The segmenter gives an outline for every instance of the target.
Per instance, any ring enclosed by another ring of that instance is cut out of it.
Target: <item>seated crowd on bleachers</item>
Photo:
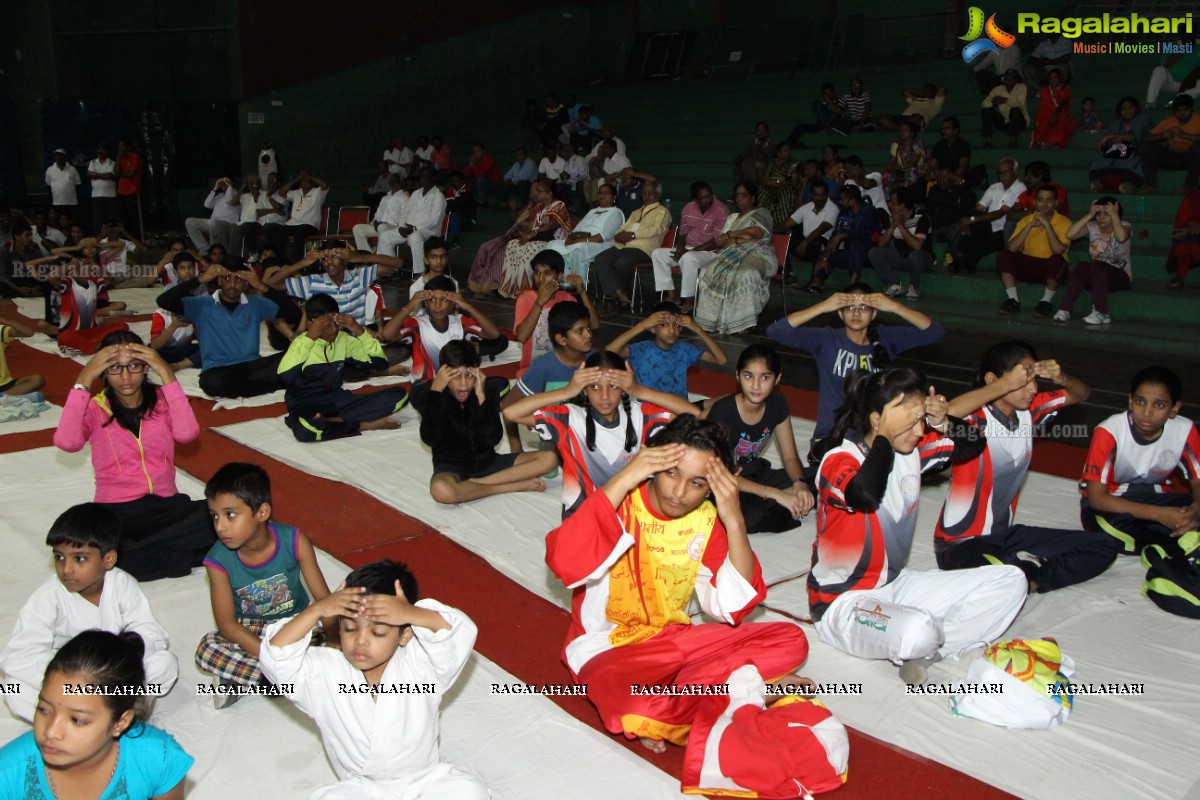
[[[155,264],[118,204],[97,203],[92,225],[81,224],[66,152],[46,171],[53,207],[26,220],[2,214],[0,394],[41,400],[42,376],[10,374],[2,350],[17,337],[55,336],[62,354],[84,358],[53,442],[70,453],[91,447],[96,502],[65,511],[48,533],[56,570],[21,612],[0,666],[23,690],[4,699],[34,730],[0,751],[0,775],[33,797],[121,778],[140,797],[178,797],[192,758],[115,694],[85,700],[103,735],[56,746],[76,709],[64,683],[172,688],[180,667],[137,582],[180,577],[203,565],[209,578],[215,630],[198,643],[194,659],[231,705],[241,688],[281,685],[320,728],[346,796],[489,796],[474,773],[437,758],[438,701],[471,656],[476,627],[462,611],[417,595],[414,575],[390,560],[361,567],[331,592],[307,536],[275,518],[268,474],[253,464],[227,464],[210,478],[202,501],[176,491],[175,447],[201,435],[180,378],[197,369],[196,397],[241,398],[281,393],[282,421],[300,443],[317,443],[400,427],[395,415],[412,406],[432,460],[429,495],[446,506],[523,492],[561,512],[562,525],[546,533],[546,565],[576,595],[563,656],[569,680],[585,685],[606,729],[662,753],[668,743],[704,750],[684,772],[685,790],[769,791],[756,767],[799,747],[814,755],[788,776],[814,792],[837,787],[845,776],[845,734],[824,706],[782,702],[759,710],[788,734],[760,735],[755,718],[714,713],[712,697],[631,695],[630,684],[769,684],[782,694],[804,689],[808,639],[794,622],[741,622],[767,595],[753,536],[815,526],[807,588],[815,635],[844,654],[894,663],[902,680],[919,686],[939,659],[1003,637],[1030,596],[1092,580],[1123,554],[1178,548],[1182,535],[1200,529],[1200,432],[1179,414],[1183,387],[1172,370],[1150,365],[1133,375],[1126,408],[1096,428],[1082,476],[1083,509],[1077,530],[1017,524],[1013,516],[1039,427],[1092,392],[1067,366],[1017,340],[987,346],[971,391],[949,398],[896,356],[945,337],[945,327],[918,308],[927,274],[996,271],[1000,315],[1021,314],[1018,282],[1042,287],[1033,314],[1067,324],[1083,291],[1092,293],[1088,325],[1111,323],[1110,294],[1132,289],[1133,234],[1123,197],[1158,190],[1161,170],[1187,171],[1167,268],[1176,290],[1200,257],[1200,122],[1185,91],[1156,125],[1134,97],[1123,97],[1107,126],[1093,101],[1074,108],[1069,56],[1051,39],[1022,65],[1018,51],[976,66],[981,101],[928,83],[892,105],[851,76],[846,95],[828,83],[784,142],[759,120],[725,187],[696,178],[676,215],[655,175],[634,166],[638,142],[617,137],[610,111],[549,96],[529,111],[511,164],[477,141],[463,164],[439,135],[388,141],[362,208],[329,209],[330,182],[303,171],[280,177],[273,147],[253,174],[216,180],[197,215]],[[761,342],[742,349],[724,396],[689,392],[689,368],[727,363],[724,336],[758,328],[780,346],[813,355],[819,376],[817,421],[806,454],[797,446],[777,349]],[[1094,132],[1099,156],[1087,167],[1093,196],[1071,198],[1044,160],[1019,161],[1021,136],[1032,149],[1055,148]],[[949,487],[934,533],[937,571],[909,570],[922,473],[949,469]],[[338,681],[436,683],[438,693],[358,706],[330,689]],[[148,340],[131,331],[112,287],[161,286]],[[463,234],[506,218],[472,256],[469,270],[453,277],[449,261]],[[774,286],[787,293],[789,274],[813,302],[774,321],[762,319]],[[102,147],[87,171],[99,201],[118,174]],[[630,310],[641,316],[626,332],[601,342],[602,318]],[[725,761],[716,786],[707,760],[727,744],[740,750],[737,776]],[[876,128],[897,133],[885,159],[855,137]],[[42,318],[30,325],[9,313],[16,298],[40,298]],[[407,303],[387,309],[381,284],[410,277]],[[483,305],[513,300],[513,329],[502,330]],[[1166,66],[1152,78],[1150,102],[1179,86]],[[519,367],[515,383],[487,370],[511,349]],[[841,135],[811,159],[804,137]],[[692,624],[687,611],[693,595],[715,623]],[[975,148],[961,134],[966,116],[981,121]],[[561,497],[536,498],[561,469]],[[861,624],[867,602],[890,625]],[[390,385],[364,394],[346,386],[361,380]],[[825,741],[790,738],[824,724]],[[544,447],[526,448],[521,429],[534,430]],[[763,457],[774,441],[781,463]],[[834,314],[840,327],[812,324]]]

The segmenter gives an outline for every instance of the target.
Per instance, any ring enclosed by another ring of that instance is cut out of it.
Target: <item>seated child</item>
[[[1105,127],[1096,109],[1094,97],[1084,97],[1081,103],[1081,107],[1080,130],[1091,133],[1103,131]]]
[[[429,493],[438,503],[455,504],[504,493],[546,490],[545,482],[537,477],[557,468],[557,455],[550,451],[497,454],[494,449],[503,436],[500,414],[501,399],[510,391],[508,380],[501,377],[485,377],[481,371],[479,355],[468,341],[456,340],[447,343],[440,352],[440,366],[433,380],[412,385],[410,402],[421,414],[420,434],[422,441],[431,447],[434,464]]]
[[[145,286],[152,288],[161,285],[165,288],[169,288],[179,282],[174,269],[174,259],[178,254],[188,251],[188,245],[182,237],[174,237],[168,241],[167,248],[156,264],[152,273],[147,277]],[[198,258],[198,254],[193,251],[189,251],[189,256],[194,260]]]
[[[272,521],[270,478],[260,466],[244,463],[229,463],[220,468],[206,486],[205,493],[219,541],[213,546],[204,562],[209,580],[211,603],[218,630],[203,637],[194,656],[199,670],[213,675],[215,706],[221,709],[237,701],[239,695],[228,691],[231,687],[264,685],[258,659],[263,631],[270,622],[295,616],[309,606],[311,596],[317,601],[329,596],[329,589],[317,563],[313,544],[295,527]],[[323,643],[325,634],[319,627],[313,634],[314,642]]]
[[[102,504],[86,503],[70,507],[55,520],[45,540],[52,549],[56,575],[43,582],[20,610],[12,635],[0,655],[0,666],[9,681],[20,683],[20,691],[3,695],[13,715],[32,721],[42,677],[55,653],[69,640],[85,630],[98,629],[116,633],[131,631],[140,635],[145,649],[143,660],[147,683],[155,686],[154,695],[166,695],[178,678],[178,658],[168,651],[169,635],[154,615],[136,579],[116,566],[120,527],[118,518]]]
[[[686,374],[689,367],[700,361],[724,365],[728,359],[719,344],[705,331],[696,324],[694,318],[683,314],[675,303],[661,302],[653,308],[650,315],[614,339],[606,348],[628,359],[631,367],[641,383],[649,388],[688,399]],[[707,349],[703,349],[680,339],[681,329],[690,330],[697,334]],[[653,334],[653,339],[629,343],[646,330]]]
[[[273,683],[293,687],[287,696],[317,724],[340,783],[316,792],[319,797],[441,797],[459,800],[486,800],[491,794],[476,775],[439,759],[439,705],[470,657],[477,633],[475,624],[461,612],[435,600],[418,598],[417,581],[404,565],[388,560],[363,565],[346,576],[345,586],[289,620],[272,622],[265,632],[261,655],[263,672]],[[333,616],[339,621],[340,649],[309,646],[309,631],[321,618]],[[362,687],[362,693],[348,694],[338,687]],[[411,690],[415,687],[433,687],[433,692]]]
[[[427,282],[426,289],[414,296],[383,328],[382,336],[385,341],[399,341],[411,347],[413,360],[411,374],[414,383],[431,379],[438,371],[440,350],[447,343],[454,340],[470,340],[479,354],[493,357],[507,348],[507,340],[488,316],[456,292],[452,279],[444,275]],[[426,314],[414,315],[418,308],[424,308]],[[455,307],[462,308],[469,316],[455,311]]]
[[[1085,530],[1106,532],[1120,543],[1122,553],[1137,555],[1148,545],[1160,544],[1170,552],[1178,552],[1178,537],[1188,532],[1200,530],[1200,434],[1192,420],[1178,416],[1181,407],[1182,383],[1176,372],[1161,366],[1148,366],[1137,373],[1131,382],[1128,411],[1109,417],[1095,429],[1084,467],[1085,496],[1082,505],[1082,520]]]
[[[200,367],[202,363],[199,344],[196,339],[194,326],[183,317],[161,308],[155,311],[151,322],[149,346],[158,351],[164,360],[175,370]],[[191,280],[197,273],[197,266],[194,255],[185,251],[176,255],[169,265],[173,272],[174,279],[170,285]]]
[[[57,338],[60,350],[67,355],[94,354],[101,341],[111,332],[129,329],[125,323],[110,323],[101,327],[98,302],[104,279],[91,277],[88,271],[91,267],[79,261],[75,261],[52,270],[47,278],[57,303]]]
[[[194,762],[169,733],[144,722],[145,711],[138,693],[148,680],[143,668],[143,642],[134,630],[119,634],[98,630],[86,630],[65,643],[48,664],[42,682],[32,729],[0,748],[0,799],[9,800],[40,798],[91,797],[130,800],[183,800],[185,777]],[[96,687],[89,693],[68,693],[67,686]]]
[[[363,430],[392,429],[400,427],[400,422],[392,418],[407,402],[408,392],[404,387],[391,387],[363,395],[356,395],[343,388],[343,374],[348,361],[375,370],[387,369],[387,361],[380,342],[350,315],[341,314],[336,299],[329,294],[316,294],[306,301],[307,332],[294,338],[279,366],[280,381],[286,388],[285,399],[288,411],[285,421],[297,440],[303,442],[322,441],[354,435]]]
[[[535,360],[552,351],[553,345],[549,331],[548,316],[553,307],[560,302],[579,302],[588,310],[590,328],[595,331],[600,329],[599,317],[583,285],[583,278],[578,275],[564,276],[564,260],[562,254],[552,249],[547,249],[535,254],[531,263],[534,288],[525,291],[516,297],[514,316],[514,337],[522,344],[519,377]]]
[[[425,272],[414,279],[409,288],[409,300],[413,299],[417,293],[425,290],[429,281],[442,276],[450,278],[454,287],[453,291],[457,292],[459,288],[458,282],[448,272],[450,261],[448,244],[440,237],[432,237],[425,242],[424,255]],[[424,314],[424,309],[418,309],[417,314]]]
[[[39,391],[45,384],[45,379],[39,374],[33,374],[18,378],[14,378],[9,370],[5,353],[6,348],[17,338],[24,338],[34,335],[34,330],[22,322],[6,317],[0,317],[0,396],[18,397],[29,395],[28,399],[40,402],[45,399]]]

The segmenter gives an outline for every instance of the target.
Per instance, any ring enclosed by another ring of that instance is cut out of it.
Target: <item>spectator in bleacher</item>
[[[1087,235],[1089,243],[1089,259],[1076,264],[1070,275],[1067,291],[1053,319],[1057,322],[1069,321],[1074,303],[1083,290],[1091,290],[1093,299],[1093,310],[1082,320],[1087,324],[1106,324],[1110,322],[1108,292],[1128,291],[1132,281],[1131,242],[1132,225],[1122,219],[1122,208],[1115,198],[1108,196],[1093,201],[1087,214],[1071,226],[1067,233],[1068,240],[1073,240]]]
[[[1194,100],[1190,94],[1178,94],[1172,102],[1172,115],[1151,129],[1143,139],[1143,164],[1145,179],[1144,191],[1150,193],[1158,192],[1157,173],[1159,168],[1187,171],[1184,181],[1184,189],[1197,189],[1200,176],[1200,132],[1200,116],[1194,115]]]
[[[1078,120],[1071,112],[1071,89],[1063,82],[1061,71],[1057,68],[1051,68],[1047,73],[1047,84],[1040,89],[1033,133],[1031,141],[1031,148],[1065,148],[1070,142],[1078,128]]]
[[[820,89],[820,97],[812,102],[811,106],[814,117],[814,123],[797,123],[788,137],[786,141],[796,148],[804,148],[801,138],[803,133],[831,132],[830,124],[838,110],[836,90],[832,83],[824,83]]]
[[[1028,127],[1029,114],[1026,108],[1027,90],[1016,70],[1010,69],[1004,73],[1004,81],[992,89],[981,103],[982,132],[985,148],[992,149],[992,133],[995,129],[1006,131],[1009,137],[1008,145],[1013,148],[1017,147],[1017,136]]]
[[[979,90],[980,95],[986,96],[997,86],[1003,83],[1005,74],[1011,70],[1015,71],[1019,74],[1022,68],[1022,55],[1019,45],[1015,42],[1006,48],[994,48],[987,52],[975,62],[972,73]]]
[[[832,129],[847,133],[865,131],[870,131],[874,129],[873,119],[872,100],[870,92],[865,89],[864,83],[860,76],[856,76],[851,80],[850,92],[838,98],[838,113],[834,118],[831,124]]]
[[[372,184],[363,187],[362,196],[362,202],[368,206],[369,214],[373,216],[382,200],[388,192],[388,180],[393,171],[389,169],[389,160],[380,160],[377,164],[377,173]],[[394,174],[400,175],[398,170]]]
[[[959,230],[961,220],[969,216],[975,206],[975,194],[965,183],[961,177],[948,166],[942,166],[935,172],[936,182],[928,189],[925,205],[925,213],[929,220],[930,226],[929,239],[931,243],[952,241]]]
[[[799,238],[793,230],[790,253],[795,259],[815,265],[827,245],[829,235],[837,220],[839,209],[837,203],[829,200],[827,188],[823,185],[819,184],[813,187],[811,201],[800,206],[778,229],[782,232],[786,232],[799,225]],[[802,280],[798,266],[793,264],[793,272],[798,282]]]
[[[562,143],[558,148],[545,150],[538,166],[538,177],[550,180],[555,183],[559,183],[566,170],[566,160],[561,150],[570,143]]]
[[[234,231],[231,244],[231,251],[240,256],[245,256],[252,252],[258,252],[257,237],[262,234],[265,225],[284,222],[284,208],[282,199],[264,189],[260,176],[256,172],[246,175],[240,190],[240,203],[239,222]]]
[[[582,156],[578,155],[573,145],[568,142],[561,145],[561,159],[564,163],[564,168],[560,171],[558,181],[559,195],[574,211],[579,212],[586,207],[583,192],[583,187],[589,175],[589,170],[587,162]]]
[[[868,173],[861,158],[855,154],[845,158],[846,177],[844,183],[856,186],[860,189],[861,196],[869,202],[877,209],[887,209],[887,198],[883,188],[883,178],[882,173],[877,171]],[[840,197],[840,191],[829,190],[829,198],[837,203]]]
[[[432,149],[430,160],[435,172],[435,180],[444,181],[450,171],[455,168],[455,164],[450,146],[444,142],[440,134],[432,138]]]
[[[631,285],[635,265],[648,262],[654,249],[660,247],[664,234],[671,225],[672,217],[670,211],[661,203],[662,195],[661,188],[657,181],[648,180],[643,183],[643,206],[627,219],[613,238],[613,244],[596,255],[593,262],[603,296],[622,305],[629,305],[631,300],[624,287]]]
[[[836,201],[840,198],[841,185],[832,178],[823,174],[822,163],[814,159],[810,159],[804,162],[803,167],[799,174],[799,181],[797,193],[801,203],[811,202],[814,186],[824,186],[829,197]]]
[[[657,248],[651,253],[655,282],[655,290],[664,294],[664,301],[683,304],[683,313],[690,313],[694,303],[699,272],[714,256],[717,239],[730,212],[725,204],[716,200],[710,185],[700,180],[691,186],[691,201],[682,209],[674,246],[670,248]],[[674,288],[672,271],[676,268],[680,269],[682,297]]]
[[[1049,69],[1058,68],[1064,84],[1069,84],[1072,77],[1070,62],[1073,50],[1073,41],[1055,32],[1039,43],[1031,53],[1024,67],[1024,80],[1031,90],[1037,92],[1048,80]]]
[[[286,198],[289,215],[285,222],[268,224],[264,228],[264,232],[273,250],[282,258],[291,263],[299,261],[304,256],[304,241],[306,237],[320,234],[322,209],[329,190],[328,182],[311,175],[306,171],[301,171],[299,175],[280,188],[279,194]]]
[[[1161,92],[1176,93],[1184,92],[1195,98],[1200,96],[1200,81],[1196,80],[1198,75],[1197,71],[1200,67],[1200,49],[1195,42],[1189,42],[1188,52],[1164,54],[1161,65],[1154,69],[1150,78],[1146,95],[1146,109],[1154,109]],[[1188,88],[1183,88],[1186,83]]]
[[[611,141],[602,141],[598,147],[597,155],[589,160],[589,171],[591,178],[585,185],[584,191],[586,199],[589,203],[595,201],[600,185],[607,183],[615,185],[623,171],[632,168],[630,160],[625,156],[617,153],[615,146]]]
[[[116,199],[117,169],[116,162],[110,158],[106,145],[101,144],[97,147],[96,156],[88,165],[87,174],[91,182],[92,217],[94,230],[99,231],[103,225],[120,220],[119,206]]]
[[[567,276],[578,276],[582,278],[586,289],[589,267],[596,254],[612,246],[614,237],[625,221],[624,214],[615,206],[616,190],[612,185],[604,184],[599,188],[598,205],[588,212],[565,239],[549,242],[547,248],[560,253],[564,260],[564,271]]]
[[[385,165],[385,172],[391,172],[400,174],[403,179],[404,176],[404,167],[401,163],[402,151],[404,149],[403,140],[397,137],[388,142],[383,153],[382,160]],[[411,160],[411,151],[409,151],[409,156]]]
[[[773,228],[781,225],[788,219],[797,206],[797,188],[800,183],[799,164],[791,158],[792,146],[786,141],[779,144],[774,155],[767,164],[759,194],[759,204],[771,214],[773,222]]]
[[[483,143],[478,142],[473,145],[473,152],[468,164],[462,171],[463,176],[467,179],[477,202],[486,206],[488,197],[495,191],[499,189],[503,179],[495,159],[487,150]]]
[[[737,154],[733,161],[735,181],[750,180],[759,185],[762,181],[768,162],[774,154],[774,149],[770,141],[769,126],[766,121],[759,120],[755,125],[755,138]]]
[[[409,196],[402,188],[403,179],[399,172],[387,172],[387,191],[374,211],[370,222],[355,224],[352,229],[356,249],[370,251],[369,238],[381,236],[384,232],[398,228],[402,217],[404,208]]]
[[[477,251],[468,276],[468,286],[476,299],[484,299],[495,293],[499,288],[502,275],[502,268],[508,244],[524,237],[528,241],[537,217],[545,207],[540,187],[536,185],[531,186],[530,198],[526,206],[517,216],[513,224],[506,232],[483,243]]]
[[[1104,129],[1104,125],[1100,116],[1097,110],[1094,97],[1086,96],[1081,101],[1080,112],[1080,129],[1088,133],[1098,133]]]
[[[961,219],[958,232],[950,241],[946,254],[946,263],[956,273],[964,269],[968,272],[974,272],[980,260],[990,254],[1000,251],[1005,245],[1004,229],[1008,213],[1016,207],[1018,198],[1027,186],[1017,178],[1018,165],[1015,159],[1004,158],[997,165],[998,181],[989,186],[971,214]]]
[[[515,152],[515,160],[508,170],[503,174],[499,196],[502,203],[507,202],[508,207],[514,212],[518,206],[528,204],[530,199],[530,191],[533,181],[537,179],[537,164],[528,157],[528,152],[523,148],[517,148]]]
[[[903,120],[913,124],[917,131],[924,130],[940,114],[948,92],[945,87],[939,87],[932,83],[925,83],[921,90],[904,88],[903,96],[907,106],[901,115],[878,115],[875,120],[876,126],[884,130],[896,131]]]
[[[625,142],[617,134],[614,126],[610,125],[606,125],[601,132],[601,137],[587,154],[586,160],[590,160],[599,154],[599,147],[602,142],[608,142],[612,144],[615,154],[623,157],[627,157],[627,150]]]
[[[911,188],[901,187],[892,193],[890,223],[880,236],[877,245],[868,250],[867,259],[879,275],[885,288],[883,293],[889,297],[898,297],[905,291],[898,279],[898,271],[908,270],[910,282],[905,296],[909,299],[919,299],[921,274],[933,266],[932,243],[929,237],[931,226],[929,218],[918,209]]]
[[[753,327],[769,299],[769,280],[779,269],[778,259],[772,243],[772,222],[770,212],[758,206],[758,188],[750,181],[739,181],[735,186],[734,198],[737,210],[728,216],[715,244],[718,249],[715,256],[700,274],[694,317],[697,325],[710,333],[723,334],[739,333]]]
[[[412,165],[412,169],[408,175],[412,175],[423,167],[428,166],[432,167],[432,159],[433,147],[430,145],[428,136],[421,134],[418,138],[417,147],[414,151],[414,156]]]
[[[537,179],[531,191],[537,194],[541,209],[534,218],[529,229],[507,243],[501,271],[499,291],[502,296],[513,299],[523,292],[533,287],[532,258],[544,249],[547,242],[564,239],[573,227],[569,210],[556,194],[557,185],[545,179]]]
[[[23,220],[12,225],[12,238],[0,250],[0,298],[6,298],[48,296],[48,287],[26,264],[44,257],[41,250],[34,242],[32,228]],[[45,310],[49,313],[49,299]]]
[[[937,171],[944,166],[964,181],[968,179],[972,154],[971,145],[960,136],[961,126],[957,117],[948,116],[943,119],[940,129],[941,137],[929,152],[928,173],[936,177]]]
[[[627,219],[643,205],[643,188],[646,181],[657,181],[656,177],[651,174],[634,171],[632,166],[624,169],[618,178],[616,184],[617,193],[616,198],[616,206],[620,209]]]
[[[240,221],[240,196],[229,178],[224,177],[216,181],[204,201],[204,207],[211,212],[209,218],[186,218],[184,228],[197,251],[207,249],[213,244],[221,244],[228,250],[232,249],[236,228]]]
[[[897,140],[890,146],[890,158],[883,171],[885,191],[907,187],[913,189],[915,195],[924,198],[928,151],[918,136],[918,130],[910,121],[900,121]]]
[[[1037,317],[1050,317],[1054,312],[1052,301],[1058,286],[1067,276],[1067,264],[1065,256],[1070,244],[1068,233],[1071,226],[1070,219],[1056,210],[1058,195],[1054,184],[1044,183],[1036,191],[1034,213],[1020,220],[1007,244],[998,257],[997,270],[1007,295],[997,313],[1003,315],[1018,314],[1021,308],[1016,287],[1017,282],[1044,283],[1045,291],[1034,312]]]
[[[418,269],[424,270],[424,240],[440,235],[442,223],[446,213],[446,202],[444,194],[435,184],[433,170],[424,166],[418,173],[419,187],[405,202],[398,226],[394,229],[381,232],[376,252],[395,258],[399,245],[407,243],[412,251],[413,274],[415,278]]]
[[[567,141],[574,145],[577,150],[588,151],[601,139],[602,121],[593,115],[590,106],[580,105],[578,111],[578,116],[574,117],[563,129]]]
[[[1036,192],[1044,184],[1054,184],[1058,197],[1056,211],[1069,218],[1070,214],[1068,196],[1065,186],[1060,183],[1053,183],[1050,165],[1044,161],[1032,161],[1026,166],[1023,181],[1026,189],[1019,194],[1015,207],[1007,215],[1005,226],[1006,239],[1011,237],[1017,223],[1025,217],[1035,213]]]
[[[460,248],[459,239],[462,232],[472,230],[476,222],[477,205],[475,195],[460,172],[452,172],[449,177],[445,193],[448,220],[446,237],[450,247]]]
[[[570,121],[567,109],[556,94],[548,92],[542,115],[539,133],[543,149],[555,146],[559,143],[559,137],[564,126]]]
[[[135,232],[139,238],[143,238],[140,209],[140,200],[142,176],[142,160],[127,138],[122,138],[117,141],[117,196],[121,210],[121,219],[126,228]]]
[[[53,162],[45,171],[45,183],[50,190],[51,202],[56,211],[60,213],[68,212],[74,218],[78,208],[78,197],[76,188],[82,183],[81,177],[75,167],[68,163],[66,150],[58,148],[52,152]]]
[[[1168,273],[1173,275],[1166,285],[1172,289],[1182,289],[1187,272],[1200,263],[1200,190],[1193,190],[1186,193],[1181,203],[1175,219],[1171,245],[1165,266]]]

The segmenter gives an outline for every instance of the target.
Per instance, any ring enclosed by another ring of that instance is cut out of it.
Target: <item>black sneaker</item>
[[[1035,317],[1046,318],[1053,316],[1054,311],[1052,304],[1047,301],[1041,301],[1036,306],[1034,312]]]
[[[997,314],[1002,315],[1012,315],[1020,312],[1020,301],[1008,297],[997,310]]]

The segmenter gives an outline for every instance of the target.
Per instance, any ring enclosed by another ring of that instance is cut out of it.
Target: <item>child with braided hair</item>
[[[534,427],[542,438],[556,447],[563,462],[563,520],[568,517],[634,457],[648,437],[678,414],[698,414],[699,410],[685,399],[641,386],[620,355],[607,351],[597,351],[591,355],[575,373],[566,387],[521,398],[503,410],[507,421]]]

